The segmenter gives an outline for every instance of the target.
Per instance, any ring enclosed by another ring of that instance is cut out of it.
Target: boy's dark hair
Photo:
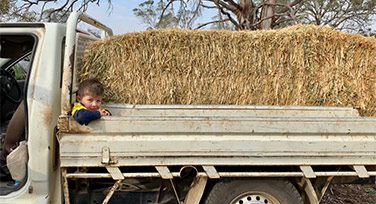
[[[82,81],[80,84],[79,83],[77,94],[79,95],[77,96],[83,97],[88,94],[90,94],[96,96],[103,96],[104,94],[104,89],[102,84],[97,79],[93,78]]]

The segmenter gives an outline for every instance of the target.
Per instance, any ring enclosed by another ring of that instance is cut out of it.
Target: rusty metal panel
[[[316,192],[314,188],[314,187],[309,179],[303,177],[300,184],[303,188],[305,192],[308,197],[310,204],[319,204],[319,200]]]
[[[106,164],[110,164],[110,149],[107,147],[103,147],[102,150],[102,159],[101,163]]]
[[[369,178],[370,176],[366,168],[364,167],[366,166],[358,166],[357,165],[353,166],[353,167],[357,174],[360,178]]]
[[[149,115],[135,114],[121,117],[117,116],[103,117],[99,120],[91,122],[87,127],[90,132],[61,133],[60,146],[61,166],[103,166],[101,153],[103,147],[109,147],[111,151],[111,158],[117,161],[116,166],[130,165],[135,166],[200,165],[206,166],[223,165],[295,165],[299,166],[322,165],[376,165],[376,118],[354,117],[347,116],[341,117],[282,117],[286,112],[279,117],[264,117],[252,115],[253,108],[244,106],[235,111],[238,115],[231,115],[234,111],[234,107],[226,106],[199,106],[169,106],[167,112],[173,109],[178,112],[171,112],[166,115]],[[272,110],[278,112],[285,107],[269,107],[267,111]],[[251,110],[246,116],[242,115],[241,108]],[[155,108],[164,109],[156,106],[145,106],[141,109],[151,109]],[[187,109],[192,112],[181,115]],[[297,106],[291,109],[299,110]],[[326,110],[318,108],[319,112]],[[342,108],[332,108],[337,111]]]
[[[110,110],[114,116],[238,116],[271,117],[345,117],[355,117],[359,116],[358,108],[354,107],[333,107],[311,106],[262,106],[240,105],[135,105],[113,104],[104,104],[105,108]]]
[[[168,165],[216,165],[237,166],[242,165],[247,166],[251,165],[258,166],[284,166],[289,165],[293,166],[308,165],[354,165],[352,164],[361,165],[375,165],[376,161],[375,156],[368,155],[362,156],[358,152],[358,156],[348,155],[314,156],[289,155],[281,156],[237,156],[227,157],[222,154],[215,157],[202,156],[198,155],[186,156],[173,156],[169,155],[161,156],[145,156],[142,154],[139,156],[129,156],[124,152],[122,157],[118,157],[118,162],[115,166],[145,166]],[[84,166],[89,167],[105,166],[99,161],[101,160],[100,156],[95,156],[95,154],[82,152],[78,155],[72,156],[74,154],[65,152],[61,156],[61,167],[80,167]],[[356,172],[352,172],[350,175],[357,176]],[[92,156],[86,156],[88,155],[94,155]]]
[[[107,170],[110,174],[112,178],[112,179],[117,180],[123,180],[124,178],[123,174],[122,173],[118,167],[106,167]]]
[[[102,166],[102,158],[101,151],[103,146],[107,145],[111,147],[111,156],[117,159],[117,166],[126,165],[220,165],[245,165],[249,164],[258,165],[358,165],[376,165],[376,157],[375,136],[370,136],[366,137],[360,136],[333,136],[329,137],[323,136],[312,137],[296,136],[254,136],[250,137],[242,136],[190,135],[170,135],[166,136],[154,135],[116,135],[112,136],[95,134],[89,135],[78,134],[76,135],[63,135],[60,141],[60,147],[61,165],[66,166]]]
[[[69,117],[65,116],[60,116],[58,119],[58,121],[57,126],[60,132],[69,132]]]
[[[170,171],[167,166],[157,166],[155,167],[160,175],[163,179],[173,179],[173,177]]]
[[[107,146],[111,147],[111,156],[118,157],[124,153],[128,156],[172,156],[170,155],[179,156],[221,156],[225,155],[234,156],[327,156],[333,155],[340,156],[375,156],[376,146],[375,142],[376,136],[313,136],[310,138],[298,135],[292,136],[286,136],[280,135],[272,136],[262,136],[224,135],[182,135],[171,134],[166,136],[162,135],[112,135],[114,136],[95,134],[85,135],[83,134],[67,135],[63,135],[60,141],[60,145],[62,156],[71,152],[73,157],[81,155],[83,153],[88,156],[101,156],[101,151],[103,146]]]
[[[107,204],[111,198],[113,194],[114,194],[116,190],[120,185],[122,181],[123,180],[117,180],[111,188],[110,190],[103,201],[102,204]]]
[[[221,177],[279,177],[304,177],[304,172],[297,172],[293,171],[289,172],[248,172],[250,171],[245,172],[241,172],[235,171],[237,172],[220,172],[217,174]],[[68,173],[66,177],[69,178],[113,178],[109,173]],[[326,177],[341,176],[347,176],[352,177],[357,176],[357,172],[347,171],[330,171],[326,172],[314,172],[318,176]],[[160,173],[153,173],[135,172],[133,173],[122,173],[123,176],[127,178],[136,178],[157,177],[161,177]],[[198,172],[196,177],[207,177],[206,172]],[[173,177],[180,177],[179,172],[171,172]],[[369,176],[376,176],[376,171],[369,171]]]
[[[300,166],[300,168],[304,174],[305,178],[316,178],[316,176],[311,166]]]
[[[198,204],[204,192],[205,188],[208,178],[206,177],[195,177],[195,178],[190,189],[187,194],[184,201],[184,204]]]
[[[241,165],[252,163],[256,165],[281,164],[285,165],[289,163],[298,165],[337,164],[355,165],[366,164],[375,164],[376,156],[375,118],[268,118],[216,117],[208,118],[186,117],[149,117],[145,118],[139,117],[109,117],[92,123],[89,127],[94,130],[89,134],[68,134],[62,133],[63,137],[60,140],[60,145],[62,165],[76,165],[84,164],[97,165],[100,160],[102,147],[106,146],[111,147],[111,155],[115,158],[119,165],[132,163],[133,157],[137,157],[140,164],[164,165],[166,161],[176,164],[188,165],[197,164],[208,165],[212,164]],[[232,159],[225,159],[232,156]]]
[[[376,118],[354,117],[264,117],[230,116],[214,116],[210,117],[204,116],[126,116],[122,117],[110,116],[104,116],[102,119],[91,122],[88,126],[95,132],[112,133],[145,133],[164,134],[177,133],[181,134],[186,133],[200,133],[205,134],[209,133],[228,134],[243,134],[254,135],[263,133],[272,135],[279,134],[286,134],[291,135],[295,134],[306,135],[324,135],[329,136],[338,134],[368,136],[376,134]]]
[[[212,179],[219,179],[220,177],[214,166],[202,166],[208,177]]]
[[[69,190],[67,176],[67,170],[66,168],[62,168],[62,175],[63,179],[62,177],[63,183],[63,191],[65,204],[70,204],[69,194]]]

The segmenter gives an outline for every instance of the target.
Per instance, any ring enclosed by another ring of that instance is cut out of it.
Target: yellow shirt
[[[75,112],[82,109],[88,110],[87,109],[85,106],[78,102],[77,102],[75,103],[74,104],[74,105],[72,109],[72,114],[73,116]],[[103,110],[102,106],[101,108],[100,106],[99,110]]]

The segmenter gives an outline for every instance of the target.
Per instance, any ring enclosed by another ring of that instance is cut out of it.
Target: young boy
[[[102,108],[101,104],[104,93],[104,89],[102,84],[96,79],[92,78],[93,79],[88,79],[81,82],[78,88],[77,97],[78,102],[74,103],[74,108],[73,106],[72,113],[73,117],[78,123],[86,125],[93,120],[99,119],[102,116],[109,116],[110,112]]]

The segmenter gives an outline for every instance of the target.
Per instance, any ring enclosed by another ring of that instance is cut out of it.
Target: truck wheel
[[[297,190],[289,181],[276,179],[275,180],[269,179],[223,179],[214,185],[204,202],[206,204],[216,204],[220,203],[227,204],[292,204],[304,204],[301,197]]]

